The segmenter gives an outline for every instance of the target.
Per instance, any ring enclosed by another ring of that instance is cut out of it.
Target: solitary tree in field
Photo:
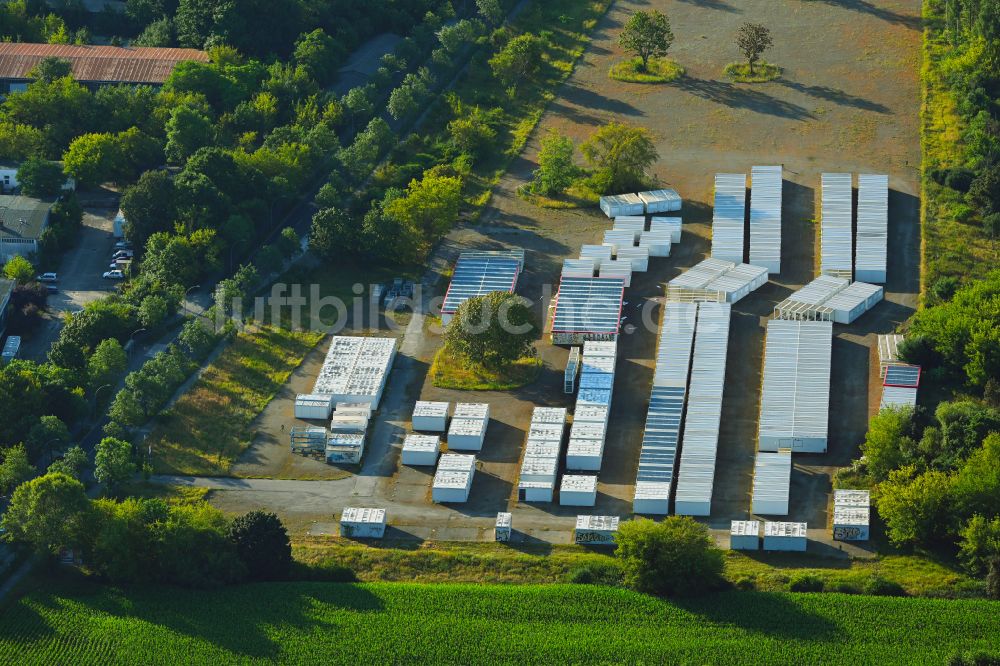
[[[235,518],[228,531],[228,537],[235,545],[238,556],[246,566],[249,578],[253,580],[279,580],[287,576],[292,561],[290,541],[285,527],[274,513],[256,510]]]
[[[747,59],[751,76],[754,70],[754,64],[760,59],[760,55],[767,49],[773,45],[773,41],[769,29],[760,24],[746,22],[738,29],[736,43]]]
[[[492,292],[483,296],[470,299],[461,304],[445,332],[447,345],[467,359],[491,369],[499,369],[525,356],[529,351],[536,332],[536,324],[533,315],[523,297],[505,292]]]
[[[639,519],[623,522],[616,537],[617,546],[616,555],[622,562],[626,584],[640,592],[662,595],[690,596],[710,590],[721,583],[724,566],[723,554],[715,545],[706,527],[687,516],[671,516],[661,522]]]
[[[636,54],[642,60],[641,71],[647,71],[649,57],[665,57],[674,39],[667,16],[658,11],[654,10],[650,12],[638,11],[630,17],[619,36],[619,43],[623,48]]]
[[[541,149],[539,153],[539,167],[535,172],[534,188],[543,194],[558,194],[563,192],[571,185],[579,170],[573,162],[574,146],[571,140],[567,137],[552,131],[541,140]]]
[[[658,154],[649,131],[645,128],[635,127],[615,122],[611,122],[597,130],[580,148],[587,163],[597,171],[593,180],[602,193],[618,193],[629,190],[633,191],[644,186],[646,170],[658,159]]]

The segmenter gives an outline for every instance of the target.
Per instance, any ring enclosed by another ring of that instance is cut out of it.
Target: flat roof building
[[[15,255],[25,256],[38,250],[38,243],[43,231],[47,227],[53,202],[22,196],[0,195],[0,262],[5,262]]]

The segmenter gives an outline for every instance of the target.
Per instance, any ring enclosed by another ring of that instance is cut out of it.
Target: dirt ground
[[[597,209],[545,210],[517,198],[515,188],[530,179],[540,137],[553,128],[582,142],[598,125],[614,119],[652,129],[661,158],[652,170],[663,185],[676,188],[684,199],[684,237],[669,259],[652,259],[649,273],[634,276],[625,313],[629,322],[641,322],[643,308],[654,324],[621,335],[610,431],[594,513],[628,515],[650,388],[663,283],[703,258],[709,250],[712,182],[716,172],[748,172],[756,164],[784,165],[782,274],[734,307],[712,514],[707,522],[718,529],[747,516],[756,439],[765,324],[775,304],[815,275],[820,173],[828,170],[890,174],[890,257],[886,301],[850,326],[835,326],[828,454],[795,456],[790,519],[808,521],[812,529],[825,527],[831,473],[855,457],[879,390],[870,350],[878,333],[890,332],[915,310],[919,288],[919,10],[918,0],[884,0],[877,4],[847,0],[647,0],[617,2],[596,28],[594,42],[552,104],[523,154],[500,183],[480,225],[459,227],[447,238],[437,257],[436,273],[462,249],[526,248],[526,270],[517,289],[544,315],[546,297],[554,291],[563,257],[576,257],[581,244],[597,242],[610,223]],[[560,385],[567,351],[542,341],[537,347],[546,367],[538,383],[514,392],[480,394],[440,390],[431,385],[425,371],[441,340],[425,332],[409,337],[411,349],[398,360],[360,479],[373,475],[389,501],[428,505],[431,471],[398,466],[398,450],[415,399],[489,401],[493,416],[469,504],[450,508],[455,516],[482,517],[514,507],[515,520],[575,515],[580,509],[516,503],[515,483],[527,425],[534,404],[571,406]],[[675,84],[653,86],[615,82],[606,77],[609,66],[624,56],[616,42],[621,25],[636,10],[658,9],[669,14],[676,39],[671,54],[687,71]],[[731,84],[721,74],[725,64],[739,58],[732,38],[740,22],[761,21],[772,30],[775,47],[765,55],[784,69],[781,79],[767,84]],[[309,384],[321,357],[314,354],[292,383]]]

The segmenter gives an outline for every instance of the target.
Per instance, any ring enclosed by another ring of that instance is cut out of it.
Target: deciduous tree
[[[539,167],[534,174],[534,184],[537,191],[542,194],[561,194],[570,186],[579,172],[573,160],[575,148],[571,140],[567,137],[551,131],[541,141],[541,146],[538,158]]]
[[[98,444],[95,450],[95,464],[94,475],[97,481],[105,485],[113,492],[117,489],[119,485],[134,474],[136,467],[132,460],[132,446],[129,442],[113,437],[105,437]]]
[[[22,162],[18,169],[17,177],[22,193],[30,197],[45,198],[57,196],[61,191],[66,179],[62,166],[58,163],[33,156]]]
[[[469,299],[460,305],[445,333],[447,345],[470,361],[492,369],[500,369],[528,354],[537,332],[537,324],[526,300],[521,296],[505,292],[492,292],[483,296]]]
[[[258,510],[247,513],[234,519],[228,530],[228,538],[235,544],[237,555],[246,567],[248,577],[253,580],[280,580],[287,577],[292,563],[291,545],[286,529],[277,516],[273,513]]]
[[[531,76],[540,69],[543,43],[540,38],[532,34],[522,34],[509,41],[503,48],[489,60],[489,64],[495,77],[508,87],[515,87],[523,79]]]
[[[39,554],[56,555],[64,548],[77,548],[83,542],[90,506],[83,485],[77,480],[63,474],[56,473],[45,475],[22,484],[13,493],[10,504],[0,524],[5,528],[9,539],[29,545]]]
[[[754,73],[754,64],[759,60],[762,53],[773,45],[773,40],[768,28],[760,24],[748,22],[742,24],[737,33],[736,40],[737,45],[747,59],[750,75]]]
[[[659,158],[651,134],[646,128],[628,126],[622,123],[612,122],[597,130],[588,140],[581,145],[581,152],[589,165],[596,170],[594,181],[600,186],[601,194],[633,191],[642,188],[646,180],[646,170]]]
[[[674,38],[669,21],[666,15],[656,10],[650,12],[638,11],[632,14],[619,36],[619,43],[623,48],[636,54],[642,61],[641,67],[642,71],[646,71],[648,67],[648,62],[651,57],[663,57],[667,55]]]
[[[626,584],[639,591],[653,594],[673,596],[687,596],[711,590],[721,584],[724,565],[723,553],[715,545],[706,527],[687,516],[669,516],[659,523],[643,518],[622,522],[616,537],[616,556],[622,561]]]

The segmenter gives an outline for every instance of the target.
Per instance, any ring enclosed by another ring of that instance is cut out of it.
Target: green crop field
[[[74,587],[71,593],[51,587],[30,593],[0,614],[0,663],[134,663],[151,664],[264,662],[319,663],[677,663],[908,663],[943,664],[953,652],[1000,649],[1000,603],[983,601],[958,601],[837,595],[730,592],[695,600],[670,603],[618,589],[567,585],[538,586],[292,583],[275,583],[202,591],[155,588],[122,592],[99,587]]]

